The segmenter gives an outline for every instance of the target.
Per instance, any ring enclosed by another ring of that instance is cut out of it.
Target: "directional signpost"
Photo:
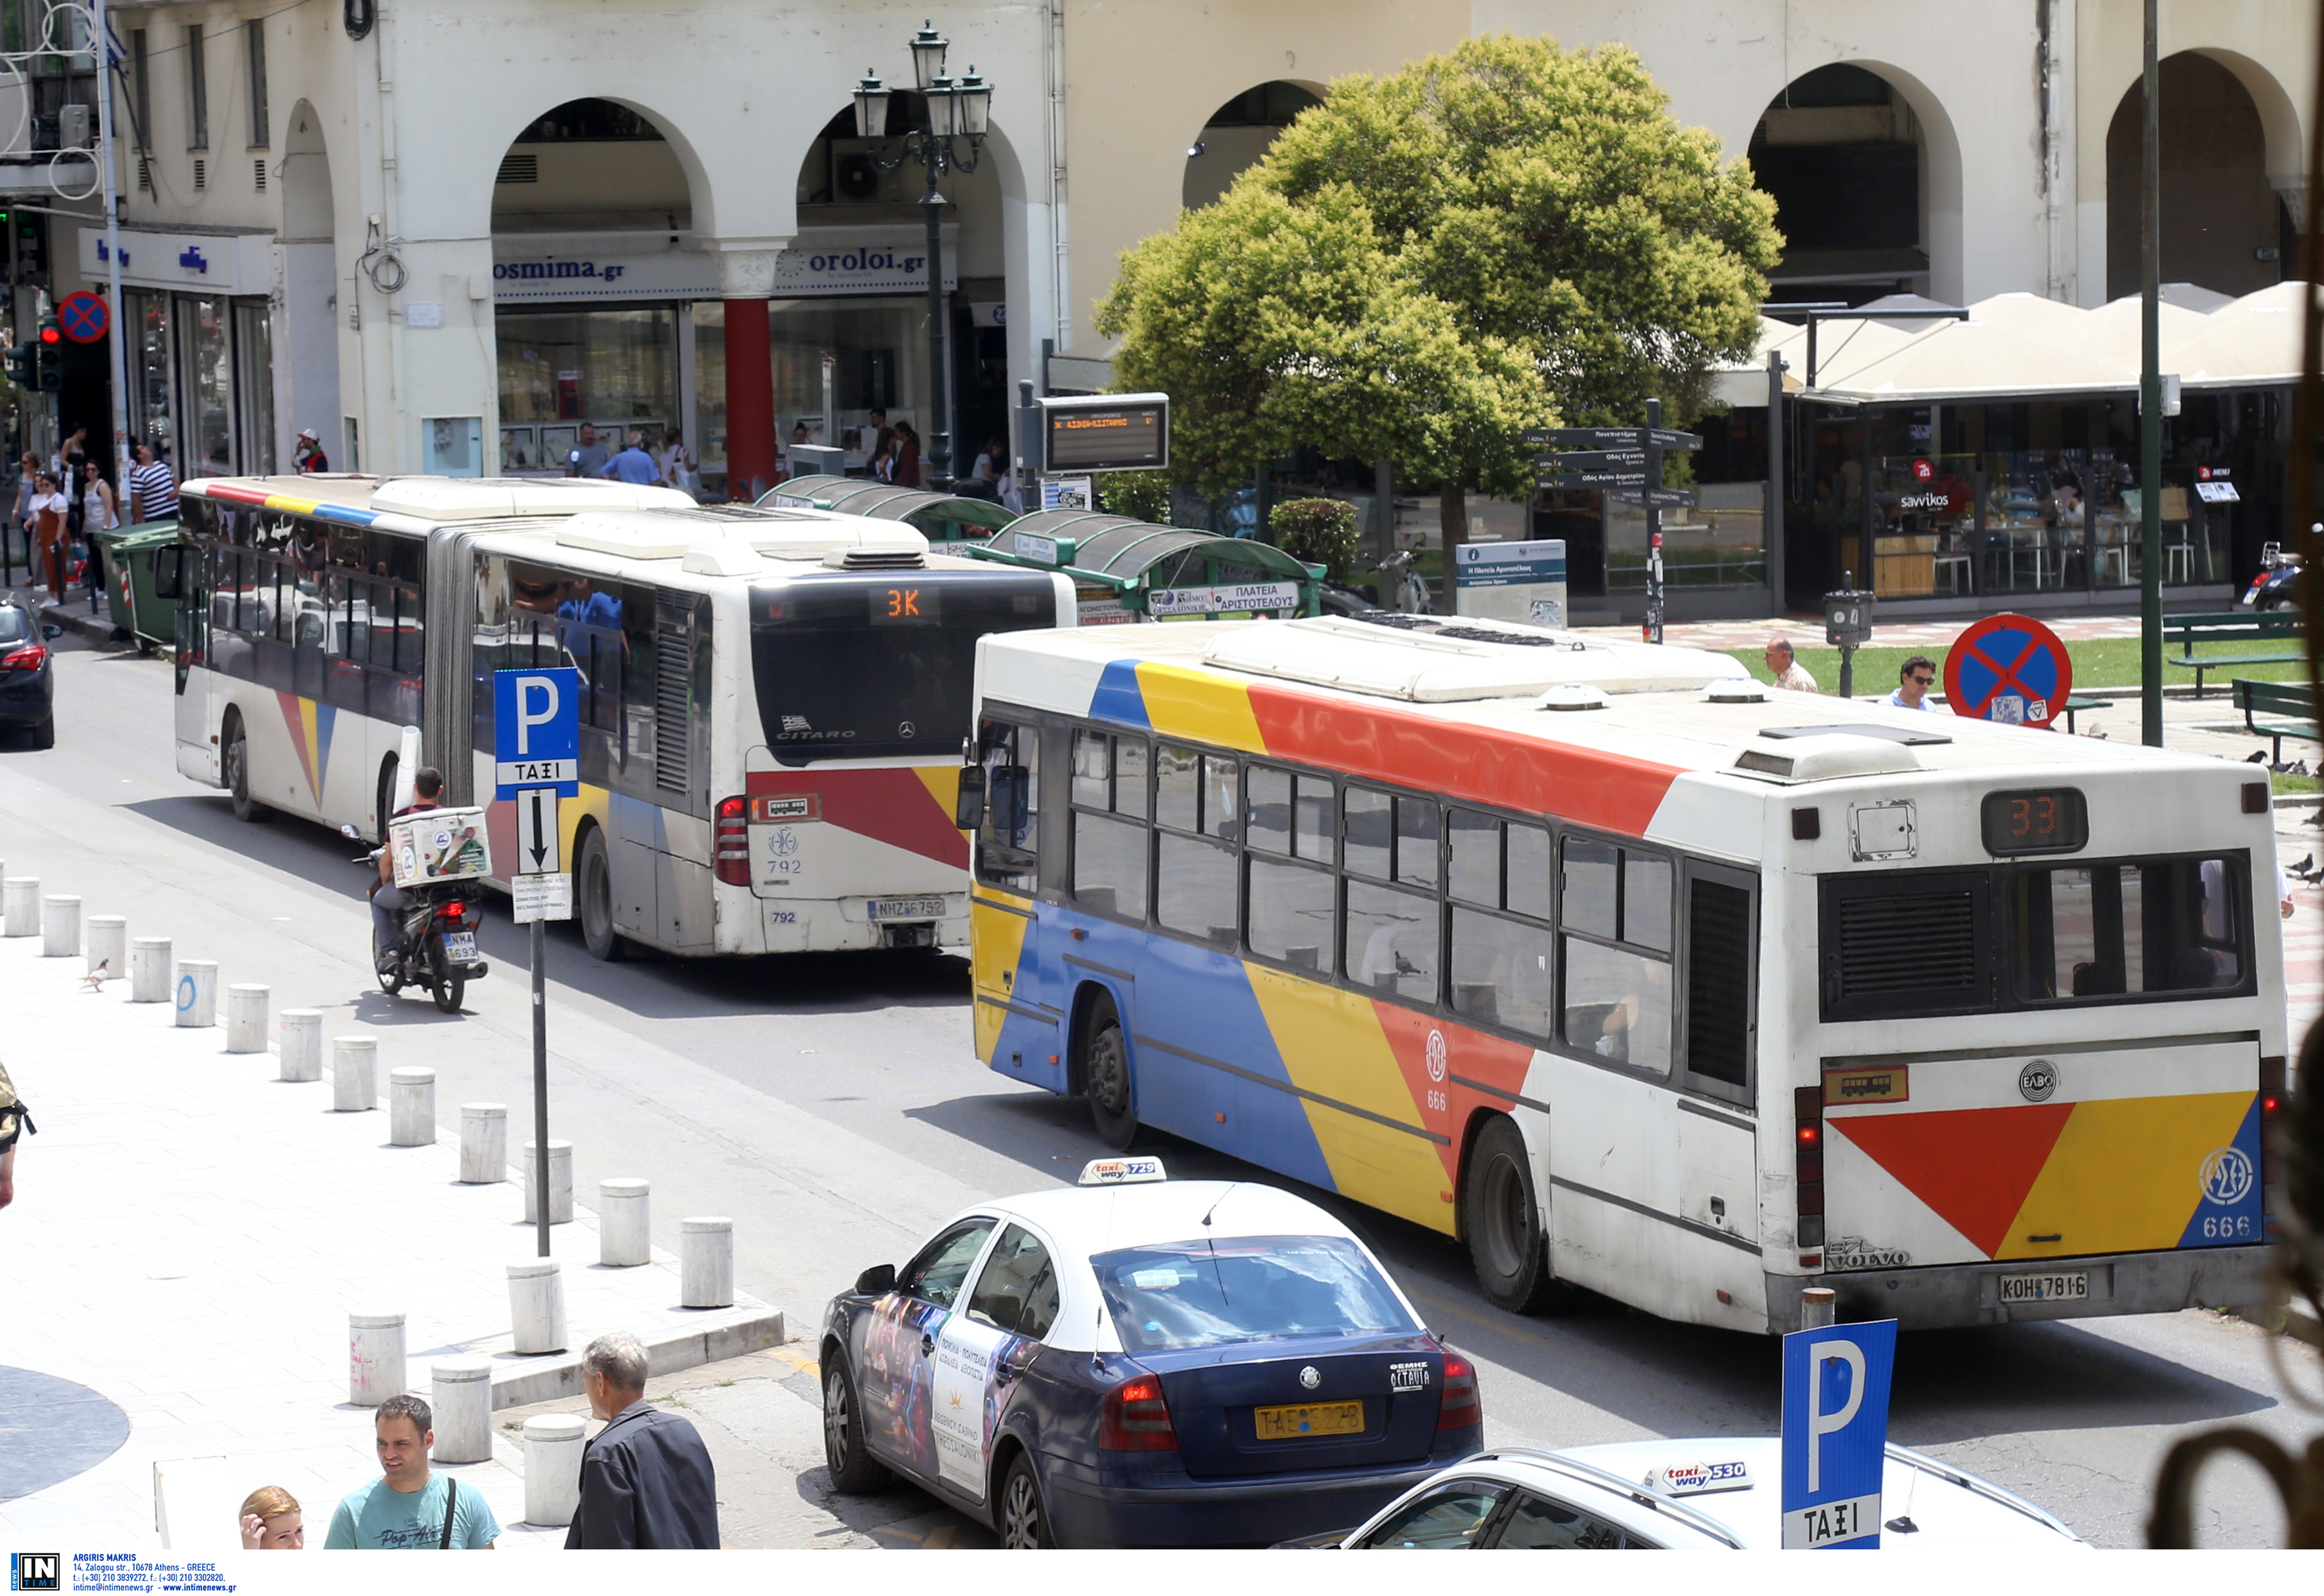
[[[534,1079],[534,1150],[530,1159],[539,1257],[550,1256],[545,1003],[545,921],[571,917],[570,875],[561,872],[559,798],[578,794],[579,672],[571,667],[497,671],[494,676],[496,799],[513,801],[517,816],[518,866],[511,883],[517,922],[530,924]]]
[[[1609,491],[1615,500],[1646,508],[1648,540],[1647,618],[1643,631],[1646,641],[1659,644],[1664,639],[1661,510],[1692,505],[1696,500],[1690,491],[1662,487],[1664,453],[1701,448],[1700,436],[1661,429],[1661,401],[1647,400],[1647,426],[1634,428],[1534,429],[1522,434],[1525,443],[1558,451],[1534,457],[1538,489],[1594,489]]]
[[[1883,1523],[1882,1487],[1886,1459],[1888,1403],[1897,1324],[1890,1320],[1800,1330],[1784,1337],[1781,1444],[1783,1548],[1787,1549],[1877,1549]]]

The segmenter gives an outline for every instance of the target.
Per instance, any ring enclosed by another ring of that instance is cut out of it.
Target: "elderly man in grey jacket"
[[[717,1549],[720,1545],[714,1466],[703,1442],[688,1419],[659,1410],[642,1400],[649,1369],[646,1351],[634,1336],[619,1333],[600,1336],[586,1349],[582,1367],[594,1416],[609,1422],[586,1446],[582,1462],[579,1503],[565,1544],[567,1548]]]

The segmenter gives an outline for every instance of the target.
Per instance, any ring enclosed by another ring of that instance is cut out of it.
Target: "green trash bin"
[[[97,533],[106,580],[108,613],[113,625],[132,634],[143,650],[175,644],[175,603],[154,595],[152,551],[180,541],[180,525],[174,521],[140,523]]]

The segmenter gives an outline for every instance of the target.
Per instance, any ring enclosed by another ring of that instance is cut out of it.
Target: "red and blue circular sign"
[[[105,300],[93,293],[81,291],[68,296],[58,304],[56,314],[59,328],[68,339],[82,345],[101,341],[107,334],[110,324],[110,311]]]
[[[2047,728],[2062,713],[2072,688],[2072,664],[2064,644],[2050,628],[2029,617],[2006,613],[1981,619],[1960,635],[1947,656],[1943,678],[1948,704],[1956,715],[2001,723]]]

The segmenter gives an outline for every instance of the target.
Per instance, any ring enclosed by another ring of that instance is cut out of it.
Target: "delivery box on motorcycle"
[[[436,808],[391,820],[387,827],[389,854],[394,884],[401,888],[481,878],[492,872],[484,808],[479,807]]]

